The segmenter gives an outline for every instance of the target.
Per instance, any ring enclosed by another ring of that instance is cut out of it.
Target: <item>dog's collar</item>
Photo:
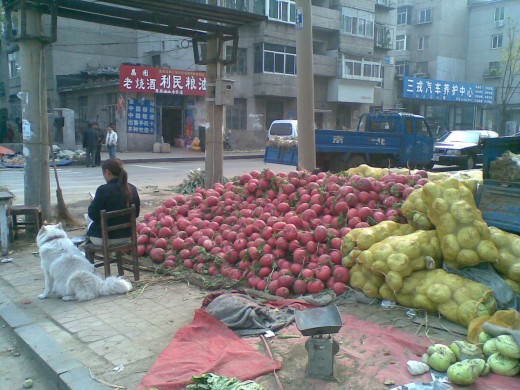
[[[62,238],[62,236],[57,235],[51,236],[40,244],[42,245],[49,242],[54,240],[57,239]]]

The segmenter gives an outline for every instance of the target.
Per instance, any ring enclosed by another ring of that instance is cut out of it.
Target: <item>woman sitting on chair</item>
[[[95,245],[102,246],[101,220],[101,211],[104,210],[108,212],[124,209],[129,207],[133,204],[135,207],[136,217],[139,217],[140,207],[140,199],[136,187],[128,182],[128,175],[126,171],[123,167],[122,161],[118,159],[108,159],[103,162],[102,167],[102,173],[107,183],[98,187],[94,197],[88,209],[88,216],[91,221],[88,226],[87,235],[91,242]],[[130,227],[127,233],[123,231],[112,232],[109,238],[109,244],[115,244],[127,241],[131,234]],[[129,222],[126,220],[118,221],[116,217],[110,224],[113,225]]]

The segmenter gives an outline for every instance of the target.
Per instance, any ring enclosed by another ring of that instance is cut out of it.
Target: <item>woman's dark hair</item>
[[[102,167],[103,171],[107,170],[116,178],[118,178],[118,184],[120,187],[124,198],[124,202],[128,208],[133,202],[132,194],[128,182],[128,175],[126,171],[123,167],[123,162],[119,159],[108,159],[103,162]]]

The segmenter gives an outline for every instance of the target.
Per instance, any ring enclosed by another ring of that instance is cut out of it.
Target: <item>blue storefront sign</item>
[[[128,99],[128,112],[127,125],[128,133],[153,134],[155,133],[155,103],[154,101],[142,98],[138,99],[130,98],[132,99]]]
[[[403,82],[403,98],[426,100],[483,104],[493,104],[495,101],[495,91],[494,87],[487,86],[476,84],[459,82],[409,77],[404,77]]]

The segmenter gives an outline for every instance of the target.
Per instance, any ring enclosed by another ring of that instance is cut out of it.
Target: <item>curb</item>
[[[38,325],[34,324],[30,318],[6,296],[0,291],[0,316],[4,321],[26,351],[33,355],[44,371],[47,377],[54,385],[54,389],[61,390],[106,390],[111,388],[99,383],[93,380],[87,367],[77,360],[73,358],[50,336]]]
[[[142,158],[125,158],[123,152],[119,156],[124,163],[142,163],[165,162],[180,162],[201,161],[205,161],[205,155],[198,156],[192,157],[176,157]],[[256,159],[263,159],[265,154],[246,154],[228,155],[224,155],[223,159],[226,160]],[[84,166],[84,163],[78,163],[77,161],[73,161],[69,166]]]
[[[139,163],[162,162],[176,162],[205,161],[205,156],[197,157],[170,157],[150,159],[144,158],[138,159],[140,158],[133,158],[125,159],[123,155],[122,161],[126,163]],[[234,160],[251,159],[255,159],[264,158],[264,154],[258,155],[235,155],[237,156],[230,155],[222,157],[225,160]]]

